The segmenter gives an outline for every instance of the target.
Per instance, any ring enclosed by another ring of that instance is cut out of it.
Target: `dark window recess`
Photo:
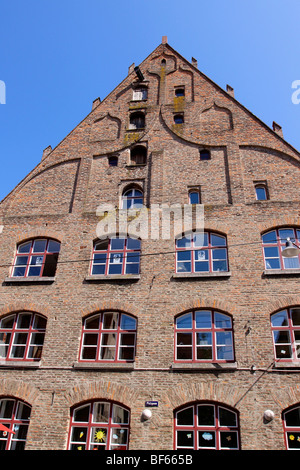
[[[118,166],[118,157],[114,156],[112,156],[108,158],[108,162],[109,166]]]
[[[176,88],[175,91],[175,95],[176,97],[180,97],[185,96],[185,89],[183,88]]]
[[[184,123],[184,118],[183,114],[178,114],[174,115],[174,123],[176,124],[180,124]]]
[[[131,114],[130,119],[130,129],[143,129],[145,126],[145,116],[143,113],[139,112]]]
[[[209,160],[211,159],[211,155],[209,150],[201,150],[200,153],[200,160]]]
[[[45,258],[45,263],[43,272],[42,276],[45,277],[53,277],[55,276],[58,258],[58,253],[53,253],[55,254],[47,254]]]
[[[147,150],[145,147],[141,146],[136,146],[138,147],[134,147],[131,151],[130,159],[132,165],[142,165],[146,164],[147,158]]]

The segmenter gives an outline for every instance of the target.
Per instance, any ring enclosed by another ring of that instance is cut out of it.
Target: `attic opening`
[[[145,115],[143,112],[139,111],[137,112],[135,112],[130,115],[130,120],[129,129],[141,129],[145,128]]]
[[[145,146],[141,145],[136,145],[138,146],[133,147],[130,152],[130,163],[133,165],[145,165],[147,161],[147,150]]]

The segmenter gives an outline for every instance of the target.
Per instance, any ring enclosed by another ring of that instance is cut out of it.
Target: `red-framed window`
[[[292,258],[286,258],[282,256],[282,250],[285,248],[287,239],[288,237],[296,246],[300,247],[300,229],[295,228],[288,227],[284,228],[280,228],[272,230],[262,235],[263,257],[264,255],[265,269],[267,270],[278,269],[282,270],[289,269],[300,269],[300,248],[299,250],[299,255]]]
[[[18,313],[10,314],[0,319],[0,359],[19,361],[37,361],[41,358],[46,328],[46,318],[38,314],[30,312],[20,312]]]
[[[286,308],[271,315],[271,325],[273,341],[275,359],[284,362],[295,362],[300,360],[300,306],[296,306],[294,307]]]
[[[25,447],[31,412],[31,407],[26,402],[11,398],[0,398],[0,423],[13,432],[4,431],[0,430],[0,450],[24,450]]]
[[[234,361],[234,347],[232,318],[227,314],[212,310],[194,310],[182,314],[176,317],[175,322],[175,362],[230,362]]]
[[[18,245],[13,267],[12,274],[13,277],[31,277],[36,276],[41,277],[52,277],[55,275],[59,252],[60,252],[60,244],[58,241],[50,239],[44,239],[40,238],[27,241]]]
[[[78,406],[71,410],[71,415],[69,439],[68,450],[127,450],[128,448],[130,425],[130,410],[124,406],[114,402],[103,400],[95,400]]]
[[[116,275],[135,274],[139,274],[140,268],[140,256],[141,244],[140,240],[132,238],[116,238],[118,237],[99,241],[94,243],[91,268],[91,275]]]
[[[106,311],[94,314],[84,319],[83,324],[80,353],[80,361],[111,362],[133,362],[135,358],[136,343],[137,325],[136,319],[131,315],[116,311]]]
[[[300,406],[298,405],[290,408],[282,413],[283,424],[285,440],[286,450],[300,450]]]
[[[175,246],[176,250],[176,273],[192,273],[211,272],[228,271],[228,265],[227,242],[226,237],[222,235],[210,232],[194,232],[176,240]]]
[[[175,411],[175,416],[174,420],[175,426],[174,439],[175,437],[174,449],[189,449],[200,450],[204,449],[215,450],[240,450],[239,425],[239,420],[238,413],[234,410],[226,406],[212,402],[200,402],[181,407],[180,409]]]

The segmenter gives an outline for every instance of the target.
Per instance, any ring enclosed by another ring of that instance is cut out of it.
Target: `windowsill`
[[[16,361],[10,360],[8,361],[4,360],[0,360],[0,368],[18,368],[35,369],[40,367],[40,361]]]
[[[126,168],[131,169],[145,167],[148,165],[145,163],[141,163],[143,164],[129,164],[125,166]]]
[[[98,370],[96,369],[105,370],[107,369],[112,370],[122,370],[127,371],[134,370],[135,367],[134,362],[127,363],[107,362],[103,363],[97,362],[77,362],[73,364],[73,368],[76,369],[85,369]]]
[[[236,362],[232,362],[230,363],[172,363],[171,368],[173,370],[221,370],[236,370],[237,368],[237,364]]]
[[[145,131],[145,127],[141,128],[127,128],[125,132],[143,132]]]
[[[5,278],[4,282],[7,283],[51,283],[55,281],[55,277],[43,277],[35,276],[27,277],[23,277],[19,276],[21,277],[9,277]]]
[[[226,277],[230,277],[232,272],[228,271],[219,271],[217,272],[209,272],[189,273],[176,273],[171,276],[175,279],[195,278],[213,278]]]
[[[85,281],[89,281],[87,282],[94,281],[132,281],[139,280],[140,278],[140,274],[135,275],[131,274],[125,274],[123,275],[90,275],[85,277]]]
[[[294,275],[299,276],[300,274],[300,269],[298,268],[296,269],[287,269],[281,270],[283,269],[265,270],[263,271],[263,275],[266,276],[282,276],[289,275],[287,276]]]
[[[273,367],[275,369],[300,369],[300,362],[276,362]]]

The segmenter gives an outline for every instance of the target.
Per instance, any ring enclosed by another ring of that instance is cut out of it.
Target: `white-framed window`
[[[36,238],[38,239],[29,240],[18,245],[13,267],[12,274],[13,277],[52,277],[55,275],[58,258],[60,250],[60,243],[55,240],[43,238]]]
[[[134,101],[138,101],[147,100],[148,92],[147,88],[145,87],[141,87],[139,88],[135,88],[133,91],[133,95],[132,100]]]
[[[90,275],[116,275],[139,274],[140,268],[140,261],[141,243],[139,239],[129,238],[120,238],[117,237],[108,239],[96,241],[94,245],[93,250]]]
[[[285,438],[286,450],[300,450],[300,408],[299,404],[294,406],[283,412],[282,416],[283,420],[283,425]]]
[[[30,405],[20,400],[9,397],[0,398],[0,423],[13,432],[0,429],[0,450],[24,450],[25,448],[28,429],[30,421],[31,409]]]
[[[277,228],[263,234],[262,237],[262,243],[265,266],[265,270],[271,270],[278,269],[282,270],[289,269],[300,269],[300,249],[299,250],[299,254],[291,258],[283,257],[281,254],[286,245],[287,238],[289,238],[294,244],[300,248],[300,229],[291,227],[285,227],[281,228]]]
[[[273,341],[275,359],[281,362],[299,362],[300,358],[300,306],[296,306],[281,310],[271,315],[271,326]]]

